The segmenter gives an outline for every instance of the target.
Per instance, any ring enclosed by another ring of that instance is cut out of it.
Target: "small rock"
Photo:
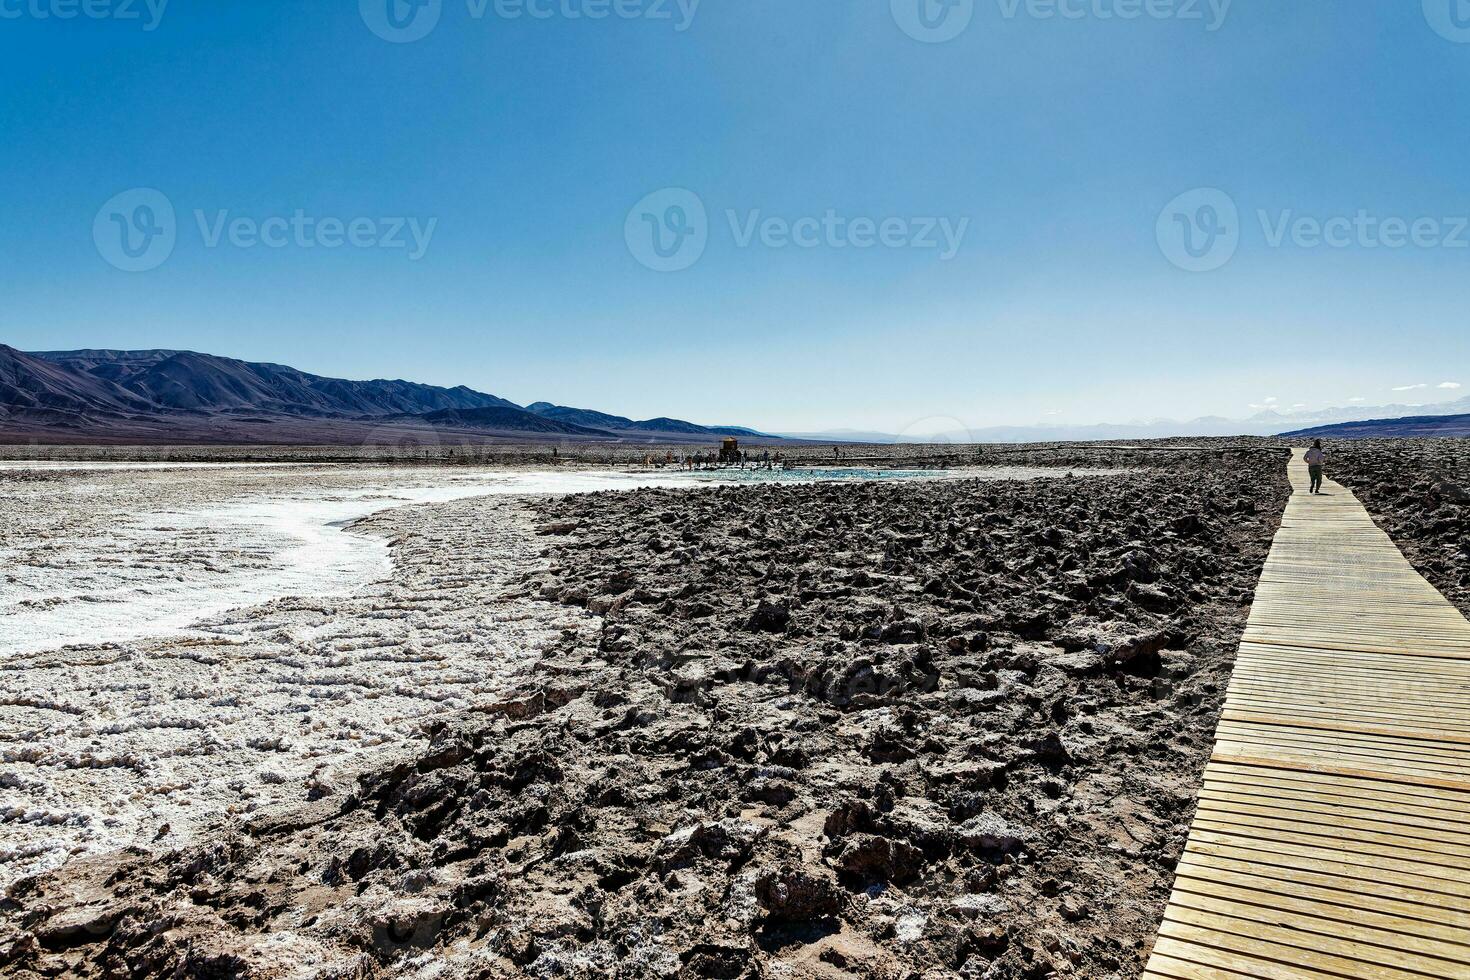
[[[900,884],[913,879],[924,865],[924,857],[921,851],[904,840],[893,840],[877,835],[862,834],[854,837],[843,850],[837,860],[837,866],[843,872],[865,880],[890,881]]]
[[[749,627],[752,631],[778,633],[785,632],[789,624],[791,616],[789,609],[783,604],[762,601],[751,615],[748,622]]]
[[[764,873],[755,882],[756,899],[772,919],[793,922],[805,922],[837,915],[842,908],[843,896],[836,883],[825,873],[802,866],[784,865]]]

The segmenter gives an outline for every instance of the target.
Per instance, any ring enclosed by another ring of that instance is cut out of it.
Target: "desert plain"
[[[0,761],[0,974],[11,976],[946,978],[1137,977],[1159,925],[1257,579],[1290,490],[1278,440],[1204,440],[1130,446],[920,447],[848,448],[844,466],[797,463],[791,472],[689,472],[644,466],[642,449],[600,447],[364,461],[302,449],[18,451],[0,472]],[[1470,455],[1458,440],[1379,440],[1333,446],[1333,468],[1433,585],[1470,612]]]

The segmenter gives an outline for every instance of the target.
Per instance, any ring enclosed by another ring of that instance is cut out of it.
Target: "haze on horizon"
[[[22,349],[184,348],[348,378],[398,378],[616,412],[792,431],[850,428],[904,433],[992,425],[1249,415],[1274,408],[1436,403],[1464,397],[1470,230],[1461,103],[1470,78],[1470,35],[1435,17],[1433,4],[1162,3],[1129,20],[1130,0],[1045,3],[963,0],[943,42],[900,1],[727,4],[628,0],[597,20],[598,0],[525,3],[443,0],[410,40],[368,0],[314,9],[280,0],[238,5],[136,4],[142,18],[60,16],[53,0],[26,0],[0,16],[0,180],[0,341]],[[112,217],[162,216],[154,190],[174,213],[167,257],[155,265],[115,251]]]

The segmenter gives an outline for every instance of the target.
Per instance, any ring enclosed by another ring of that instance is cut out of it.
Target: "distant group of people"
[[[723,458],[719,452],[713,450],[678,456],[668,450],[662,457],[652,454],[646,454],[643,462],[645,468],[677,468],[683,471],[710,470],[724,468],[767,470],[786,469],[787,461],[783,453],[772,453],[768,448],[759,454],[742,450],[736,451],[734,458]]]

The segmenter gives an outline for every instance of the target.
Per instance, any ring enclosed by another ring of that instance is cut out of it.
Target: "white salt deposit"
[[[67,646],[179,635],[204,617],[290,595],[338,596],[389,574],[387,544],[381,539],[350,533],[346,525],[373,513],[394,507],[490,495],[555,494],[651,487],[688,487],[713,484],[973,475],[973,471],[950,472],[841,470],[680,472],[480,471],[460,475],[443,469],[422,471],[356,470],[360,485],[352,490],[314,483],[298,470],[282,476],[289,489],[249,488],[242,497],[215,499],[203,506],[118,514],[92,534],[25,541],[0,552],[0,565],[10,570],[0,582],[0,657]],[[64,468],[70,473],[159,472],[176,468],[209,472],[227,482],[231,471],[259,468],[248,464],[92,464],[23,464],[25,468]],[[107,506],[84,480],[67,486],[76,507]]]
[[[564,493],[658,485],[693,485],[691,476],[584,472],[497,472],[457,476],[443,470],[413,473],[361,472],[366,488],[344,491],[310,484],[284,492],[261,492],[200,507],[121,515],[92,535],[0,550],[0,564],[10,569],[0,584],[0,656],[53,649],[71,644],[112,642],[180,634],[193,623],[226,610],[291,595],[338,596],[389,574],[388,547],[381,539],[350,533],[347,525],[370,514],[406,504],[443,502],[481,495]],[[81,472],[127,470],[126,464],[80,463]],[[241,464],[195,465],[191,469],[228,470],[242,468]],[[93,495],[82,490],[73,504],[87,507]],[[169,466],[136,464],[139,469],[162,470]]]
[[[193,470],[279,468],[307,465],[311,464],[283,462],[180,462],[158,461],[74,461],[52,460],[0,460],[0,471],[83,471]]]
[[[544,544],[522,495],[755,480],[756,474],[416,470],[317,466],[118,469],[91,465],[0,483],[0,798],[0,885],[78,856],[128,845],[177,847],[210,822],[347,791],[357,770],[419,743],[426,722],[497,699],[551,641],[571,630],[594,644],[599,620],[588,613],[524,597],[516,582],[539,565]],[[779,474],[782,480],[831,478],[840,474]],[[1047,471],[1004,471],[1008,479],[1047,475]]]

